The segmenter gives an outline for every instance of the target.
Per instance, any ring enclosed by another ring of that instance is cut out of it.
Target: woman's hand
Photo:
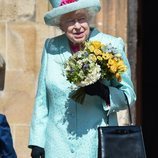
[[[85,92],[89,95],[93,96],[94,95],[98,95],[99,96],[106,101],[107,104],[110,104],[109,93],[109,88],[98,81],[96,82],[95,83],[85,87]]]
[[[34,158],[45,158],[45,155],[44,148],[39,147],[37,146],[33,146],[32,148],[31,157]]]

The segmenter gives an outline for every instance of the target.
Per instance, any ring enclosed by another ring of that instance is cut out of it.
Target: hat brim
[[[101,7],[99,1],[100,0],[80,0],[76,2],[75,2],[65,5],[55,8],[54,8],[50,11],[45,14],[44,19],[44,20],[47,25],[54,26],[56,25],[55,18],[64,14],[77,10],[87,8],[93,8],[95,12],[99,12]]]

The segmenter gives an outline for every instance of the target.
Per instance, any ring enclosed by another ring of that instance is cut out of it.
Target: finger
[[[45,157],[44,153],[41,157],[41,158],[45,158]]]

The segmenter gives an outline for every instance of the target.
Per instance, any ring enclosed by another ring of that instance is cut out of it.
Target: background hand
[[[33,146],[32,148],[31,157],[34,158],[45,158],[45,155],[44,148],[39,147],[37,146]]]

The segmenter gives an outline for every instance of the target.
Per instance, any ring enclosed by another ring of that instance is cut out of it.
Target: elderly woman
[[[98,139],[97,126],[106,125],[106,121],[107,115],[110,115],[109,125],[118,125],[116,113],[118,111],[126,108],[127,102],[125,95],[126,95],[131,106],[135,102],[136,98],[132,82],[131,80],[130,67],[124,51],[124,43],[121,38],[111,36],[98,31],[96,28],[90,27],[91,20],[100,9],[100,5],[99,0],[49,0],[54,8],[46,14],[44,18],[47,25],[54,26],[58,26],[63,31],[62,35],[52,38],[47,39],[44,46],[42,58],[36,97],[35,99],[35,103],[30,130],[29,146],[32,150],[31,154],[32,158],[38,158],[42,157],[49,158],[97,158]],[[122,81],[118,82],[115,80],[99,82],[85,87],[86,96],[83,103],[81,104],[77,102],[70,97],[72,91],[71,87],[72,83],[69,82],[64,74],[64,63],[76,52],[83,49],[85,41],[94,41],[96,40],[106,44],[111,43],[112,47],[116,47],[128,68],[126,72],[122,76]]]

